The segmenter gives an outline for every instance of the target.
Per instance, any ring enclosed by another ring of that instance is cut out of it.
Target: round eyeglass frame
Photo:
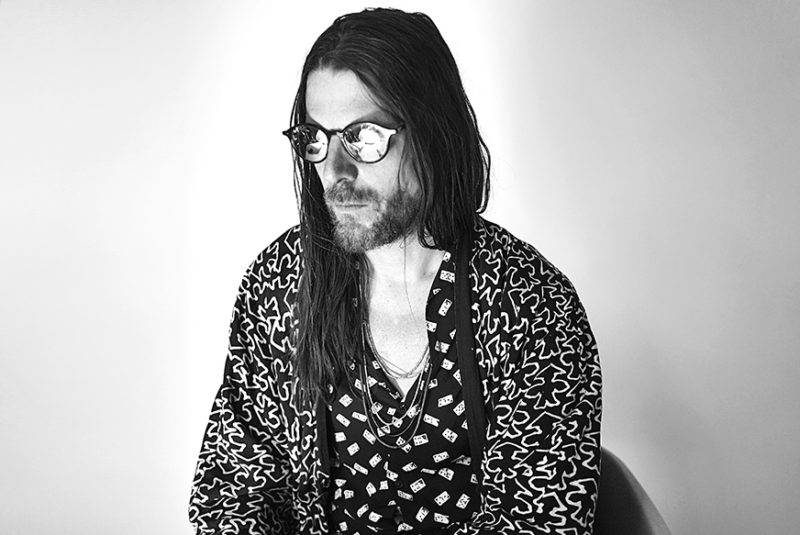
[[[356,162],[370,164],[379,162],[385,158],[391,147],[391,137],[401,132],[405,127],[404,123],[401,123],[393,129],[379,124],[368,121],[361,121],[352,123],[341,129],[326,129],[319,125],[307,123],[303,123],[293,126],[281,133],[288,138],[295,153],[302,159],[307,162],[315,164],[323,162],[327,157],[329,153],[330,144],[332,135],[335,134],[340,140],[347,154]],[[386,149],[380,157],[373,161],[365,161],[354,154],[345,138],[345,132],[352,127],[365,124],[372,125],[386,132]],[[299,150],[293,139],[294,130],[302,126],[314,128],[325,133],[327,139],[325,156],[322,159],[315,161],[308,160]]]

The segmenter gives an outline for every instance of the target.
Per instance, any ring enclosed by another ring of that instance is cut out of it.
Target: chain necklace
[[[416,433],[423,418],[425,405],[429,388],[432,369],[431,364],[426,365],[424,380],[418,381],[413,397],[408,409],[402,415],[394,416],[391,422],[384,420],[380,414],[381,405],[375,402],[372,395],[367,365],[366,354],[361,369],[362,395],[362,401],[367,420],[368,427],[379,443],[388,449],[399,449],[406,445]],[[394,438],[394,443],[385,441],[383,437]],[[402,422],[407,419],[405,426]]]
[[[379,436],[386,435],[393,437],[401,436],[414,425],[415,431],[419,424],[417,417],[421,418],[424,401],[430,378],[430,367],[428,359],[424,358],[427,352],[423,353],[423,357],[416,367],[424,366],[416,375],[427,372],[423,380],[418,380],[410,402],[407,404],[408,408],[401,414],[393,415],[390,422],[383,418],[380,412],[381,405],[373,400],[371,388],[377,381],[369,375],[369,364],[371,360],[367,351],[367,346],[378,365],[386,372],[379,354],[374,349],[374,345],[367,343],[367,336],[363,335],[362,342],[364,350],[360,372],[365,402],[369,402],[369,408],[365,407],[366,414],[373,427],[372,431]],[[407,416],[409,420],[405,426],[402,422]]]
[[[421,372],[428,360],[429,354],[429,345],[427,341],[421,356],[411,369],[407,371],[386,359],[379,353],[375,347],[368,321],[363,321],[362,326],[363,330],[362,335],[377,361],[387,376],[397,379],[407,379],[418,376]]]
[[[402,449],[416,433],[423,418],[432,372],[429,356],[429,348],[427,344],[422,356],[409,372],[401,371],[400,377],[388,370],[384,360],[375,349],[369,328],[366,309],[366,297],[364,289],[366,285],[364,270],[362,268],[359,279],[359,295],[361,303],[357,305],[361,313],[362,333],[362,353],[360,373],[363,406],[370,432],[375,436],[377,442],[389,449]],[[386,421],[380,414],[381,405],[373,399],[368,366],[368,346],[378,363],[387,375],[396,378],[409,378],[421,374],[425,375],[418,378],[413,396],[406,410],[401,414],[393,416],[391,421]],[[385,441],[385,437],[394,439],[394,443]]]

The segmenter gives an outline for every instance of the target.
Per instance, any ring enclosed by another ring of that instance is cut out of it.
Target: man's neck
[[[365,255],[370,267],[371,283],[383,283],[391,285],[400,284],[414,285],[429,282],[438,269],[444,252],[440,250],[423,247],[419,241],[416,233],[413,233],[392,243],[366,252]]]

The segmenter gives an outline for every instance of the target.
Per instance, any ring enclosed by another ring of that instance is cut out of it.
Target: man
[[[242,282],[231,326],[230,347],[223,384],[216,398],[200,455],[189,514],[199,534],[452,533],[462,534],[591,533],[599,474],[600,372],[594,340],[578,297],[567,279],[530,246],[477,215],[485,209],[489,188],[489,158],[451,53],[432,21],[425,15],[378,9],[339,17],[317,40],[306,59],[293,111],[294,125],[285,132],[295,151],[300,223],[272,243],[251,265]]]

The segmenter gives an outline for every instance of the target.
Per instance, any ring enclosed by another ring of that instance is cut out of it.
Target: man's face
[[[324,187],[326,204],[334,225],[334,236],[339,246],[350,252],[362,252],[394,242],[414,230],[420,202],[420,187],[409,156],[404,157],[406,145],[406,131],[401,131],[391,138],[389,150],[385,157],[377,163],[362,163],[355,160],[347,153],[336,135],[331,136],[326,159],[314,165]],[[398,127],[397,120],[379,107],[370,92],[352,71],[325,69],[314,70],[307,79],[306,94],[307,122],[332,130],[339,130],[357,122],[372,122],[388,128]]]

